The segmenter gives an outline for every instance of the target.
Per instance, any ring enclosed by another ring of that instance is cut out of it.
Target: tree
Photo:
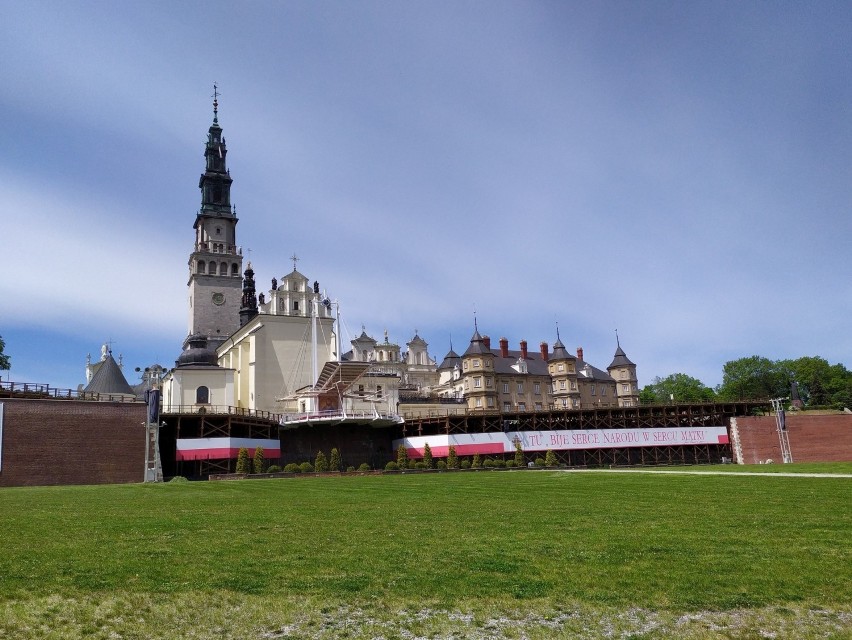
[[[4,353],[5,343],[0,335],[0,370],[9,370],[11,366],[10,357]]]
[[[397,464],[400,469],[404,469],[408,468],[408,459],[407,450],[402,442],[397,449]]]
[[[471,468],[480,468],[482,465],[481,458],[479,453],[475,453],[473,456],[472,462],[471,464]]]
[[[319,450],[316,457],[314,465],[314,470],[318,473],[322,473],[328,471],[328,464],[327,459],[324,453],[320,450]]]
[[[265,464],[264,451],[262,447],[257,447],[254,452],[253,463],[253,470],[255,474],[259,474],[264,473],[265,469]]]
[[[544,463],[546,467],[553,467],[557,466],[557,460],[555,455],[552,450],[548,449],[546,452]]]
[[[678,403],[691,402],[712,402],[716,395],[714,391],[705,385],[699,380],[683,373],[674,373],[664,378],[656,377],[651,384],[645,386],[640,393],[640,403],[645,404],[665,404],[673,401]]]
[[[806,405],[816,406],[823,405],[848,406],[850,401],[849,392],[852,381],[852,374],[842,364],[830,365],[828,361],[818,356],[812,357],[803,357],[793,360],[783,360],[778,363],[780,367],[788,376],[791,382],[795,381],[798,385],[801,398]]]
[[[250,471],[250,460],[247,448],[244,447],[239,449],[236,467],[236,474],[248,474]]]
[[[515,454],[514,458],[515,466],[520,467],[524,467],[524,454],[520,438],[516,438],[515,443]]]
[[[455,447],[450,444],[448,451],[447,463],[447,467],[451,469],[455,469],[459,467],[459,462]]]
[[[331,471],[340,471],[342,466],[341,457],[338,449],[333,447],[330,454],[329,469]]]
[[[423,461],[426,465],[427,470],[433,468],[433,457],[430,445],[426,442],[424,448]]]
[[[761,400],[789,396],[789,374],[777,363],[766,358],[754,355],[727,362],[723,368],[723,381],[717,391],[721,400]]]

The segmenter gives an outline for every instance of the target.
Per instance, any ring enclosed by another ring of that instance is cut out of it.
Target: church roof
[[[128,383],[116,361],[110,353],[95,373],[89,383],[83,390],[87,393],[136,395]]]
[[[437,370],[453,369],[456,365],[460,364],[461,360],[460,356],[451,349],[446,355]]]
[[[478,330],[476,330],[470,341],[470,345],[463,355],[463,356],[487,354],[491,353],[490,349],[487,348],[483,339]]]

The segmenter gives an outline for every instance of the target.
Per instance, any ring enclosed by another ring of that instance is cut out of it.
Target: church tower
[[[194,224],[195,236],[194,248],[189,258],[189,336],[200,334],[207,337],[209,346],[214,349],[240,326],[242,253],[236,244],[237,217],[230,197],[231,179],[226,162],[227,149],[218,120],[218,90],[214,84],[214,118],[209,130],[204,154],[206,166],[199,182],[202,202]]]

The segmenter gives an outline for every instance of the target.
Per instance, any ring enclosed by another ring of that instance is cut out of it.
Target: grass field
[[[606,637],[645,638],[852,638],[852,478],[662,475],[519,471],[310,478],[179,484],[2,489],[0,499],[0,638],[493,638]]]

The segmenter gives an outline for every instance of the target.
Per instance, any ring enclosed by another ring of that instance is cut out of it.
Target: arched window
[[[200,274],[204,274],[205,272],[205,266],[206,266],[204,261],[199,261],[197,264],[197,273]]]
[[[228,267],[227,263],[223,262],[220,265],[219,271],[219,275],[227,275],[228,273]]]
[[[209,391],[208,387],[204,386],[199,386],[196,391],[196,404],[209,404]]]
[[[216,271],[217,269],[216,264],[214,261],[210,261],[209,265],[208,266],[208,273],[212,275],[216,275]]]
[[[231,268],[231,274],[234,276],[239,276],[239,269],[238,264],[234,263]]]

